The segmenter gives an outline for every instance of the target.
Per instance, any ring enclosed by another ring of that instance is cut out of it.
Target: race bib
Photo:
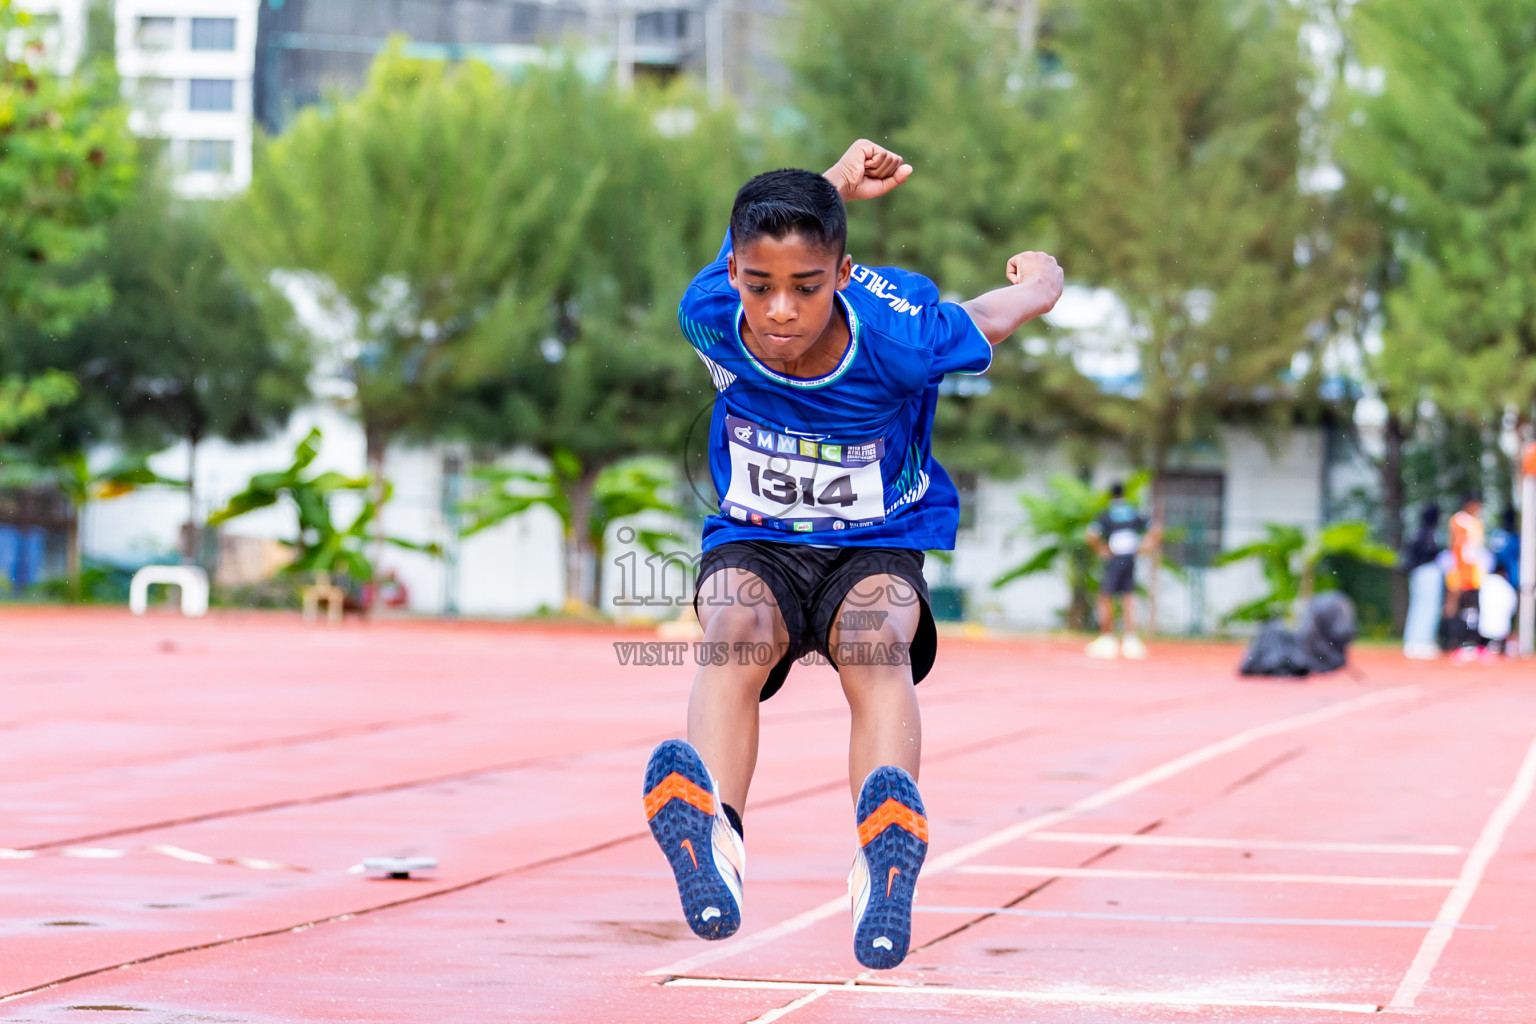
[[[1140,533],[1134,530],[1122,530],[1113,531],[1106,542],[1112,555],[1121,556],[1137,554],[1141,541]]]
[[[884,439],[855,443],[825,443],[780,433],[734,416],[726,416],[726,429],[731,468],[729,489],[721,501],[721,513],[737,521],[798,533],[853,529],[881,523],[885,520],[884,485],[879,464],[884,455]]]

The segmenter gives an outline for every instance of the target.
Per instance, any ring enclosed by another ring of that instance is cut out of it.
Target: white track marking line
[[[1041,831],[1063,821],[1104,807],[1229,753],[1235,752],[1260,740],[1317,724],[1375,706],[1417,696],[1423,689],[1418,686],[1407,686],[1379,692],[1340,702],[1309,712],[1246,729],[1141,773],[1062,808],[1013,825],[954,850],[930,862],[924,869],[925,874],[945,870],[1030,834]]]
[[[1392,1009],[1412,1009],[1418,996],[1427,984],[1458,923],[1468,907],[1492,858],[1496,853],[1508,828],[1529,799],[1536,784],[1536,741],[1533,740],[1510,788],[1485,824],[1471,850],[1455,885],[1444,901],[1434,924],[1424,938],[1414,959],[1388,1007]]]
[[[992,915],[1069,919],[1125,921],[1155,923],[1270,926],[1395,928],[1421,929],[1433,926],[1433,922],[1354,919],[1265,918],[1143,914],[1087,911],[1061,911],[999,907],[913,906],[914,913],[949,914],[981,916]],[[1495,931],[1494,926],[1458,924],[1452,927],[1467,930]]]
[[[822,983],[806,983],[787,981],[757,981],[680,977],[662,983],[668,987],[705,988],[770,991],[811,991],[817,998],[830,994],[855,994],[863,996],[914,996],[931,999],[975,998],[1024,1002],[1063,1004],[1288,1009],[1357,1013],[1378,1013],[1380,1008],[1375,1004],[1268,1000],[1213,997],[1197,993],[1161,992],[1046,991],[988,989],[872,984],[855,984],[830,987]],[[788,1006],[779,1009],[788,1013]]]
[[[105,848],[85,847],[67,847],[60,851],[61,855],[69,858],[90,859],[117,859],[126,855],[127,850]]]
[[[1069,819],[1099,809],[1198,766],[1263,739],[1293,731],[1382,704],[1408,699],[1422,693],[1422,687],[1415,685],[1386,690],[1343,701],[1319,709],[1245,729],[1131,777],[1066,806],[1013,824],[928,861],[922,872],[926,876],[945,871],[985,853]],[[794,934],[836,914],[851,912],[846,894],[748,936],[706,950],[663,967],[645,972],[645,976],[685,975],[703,965],[755,950],[784,936]]]
[[[1314,852],[1433,855],[1457,856],[1466,852],[1465,846],[1445,844],[1384,843],[1274,840],[1253,840],[1234,838],[1192,837],[1144,834],[1078,832],[1037,832],[1028,837],[1034,841],[1081,844],[1158,846],[1165,847],[1232,849],[1243,850],[1255,849]]]
[[[746,1024],[770,1024],[795,1011],[818,1000],[833,990],[834,986],[820,986],[782,1006],[776,1007],[751,1020]]]
[[[216,858],[167,844],[158,844],[147,847],[148,850],[175,859],[191,863],[214,864],[219,862]]]
[[[1076,878],[1103,878],[1313,884],[1449,888],[1457,884],[1457,880],[1450,878],[1403,878],[1399,877],[1274,873],[1208,872],[1171,870],[1026,866],[974,865],[960,867],[958,871],[965,874]]]
[[[185,862],[209,865],[218,864],[231,865],[254,870],[307,872],[307,869],[261,858],[219,858],[167,844],[155,844],[126,849],[87,847],[69,847],[41,851],[0,848],[0,860],[27,860],[49,855],[92,860],[113,860],[122,858],[133,852],[150,852]],[[362,872],[359,864],[355,872],[350,868],[347,873]]]

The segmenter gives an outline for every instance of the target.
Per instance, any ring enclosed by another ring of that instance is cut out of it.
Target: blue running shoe
[[[924,807],[914,779],[904,770],[895,766],[882,766],[869,775],[862,786],[857,806],[858,833],[861,846],[849,877],[855,932],[855,956],[864,967],[889,970],[899,965],[908,953],[911,935],[911,911],[916,881],[928,848],[928,828]]]
[[[745,855],[743,842],[724,814],[713,779],[696,750],[683,740],[667,740],[652,752],[646,771],[644,805],[650,829],[672,867],[687,922],[697,936],[710,940],[725,939],[740,927]]]

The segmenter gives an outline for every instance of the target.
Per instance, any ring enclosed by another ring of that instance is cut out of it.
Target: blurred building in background
[[[563,48],[595,76],[611,73],[622,87],[640,78],[669,79],[684,72],[693,74],[718,98],[730,97],[747,104],[784,82],[783,71],[774,55],[785,0],[260,0],[255,112],[265,130],[279,133],[298,109],[321,101],[330,90],[348,94],[361,86],[374,57],[395,35],[406,37],[405,53],[430,59],[474,59],[504,70],[551,59],[551,48]]]
[[[137,134],[163,145],[180,193],[194,198],[217,197],[240,191],[251,181],[252,87],[256,46],[256,0],[115,0],[115,42],[117,66],[131,110],[130,127]]]
[[[447,60],[474,59],[504,71],[551,60],[562,49],[595,77],[611,74],[622,88],[642,79],[667,80],[687,72],[703,83],[712,96],[750,107],[781,93],[787,77],[776,55],[787,0],[110,0],[18,0],[37,20],[49,65],[66,74],[75,70],[86,54],[92,7],[112,22],[116,61],[136,134],[162,144],[182,195],[210,199],[238,192],[250,182],[253,123],[276,135],[301,108],[321,102],[328,92],[349,93],[361,88],[374,57],[397,36],[410,56]]]

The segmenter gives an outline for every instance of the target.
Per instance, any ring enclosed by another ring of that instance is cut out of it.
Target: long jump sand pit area
[[[746,818],[748,865],[744,927],[734,939],[709,945],[686,931],[665,863],[644,828],[640,774],[651,746],[681,732],[693,665],[642,665],[618,644],[657,639],[640,631],[394,621],[308,629],[289,616],[217,614],[199,621],[118,611],[0,610],[0,1019],[45,1022],[494,1022],[1343,1021],[1373,1014],[1458,1024],[1536,1020],[1536,668],[1408,663],[1391,650],[1360,651],[1353,672],[1304,683],[1239,680],[1236,645],[1155,644],[1148,663],[1088,661],[1078,642],[945,637],[935,673],[920,688],[925,720],[923,787],[933,838],[918,895],[913,954],[894,972],[864,972],[853,958],[845,879],[856,840],[846,776],[847,712],[830,668],[795,668],[783,693],[765,705],[761,760]],[[358,871],[364,857],[435,856],[441,865],[430,877],[388,881]]]

